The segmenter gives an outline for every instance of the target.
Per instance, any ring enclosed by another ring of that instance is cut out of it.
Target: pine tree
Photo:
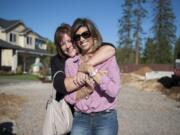
[[[169,0],[154,0],[154,14],[155,12],[153,23],[154,21],[154,24],[152,28],[154,33],[154,37],[156,46],[156,54],[155,52],[156,58],[156,63],[168,63],[172,62],[172,50],[174,42],[176,38],[175,32],[176,34],[176,28],[174,24],[174,21],[175,17],[172,8],[171,1]]]
[[[144,17],[145,18],[147,11],[143,8],[142,4],[146,2],[146,0],[134,0],[135,6],[134,12],[135,18],[134,32],[135,44],[136,58],[135,63],[138,64],[139,64],[140,60],[140,53],[142,44],[142,40],[141,36],[143,31],[142,26],[142,22]]]
[[[180,59],[180,36],[176,42],[174,54],[174,58],[176,59]]]
[[[155,63],[155,54],[154,56],[155,52],[155,44],[153,43],[153,39],[149,38],[148,38],[145,44],[145,47],[143,55],[143,62],[146,63],[151,64]]]
[[[125,59],[122,59],[122,63],[133,63],[134,61],[134,53],[132,43],[133,45],[132,36],[132,30],[133,26],[132,21],[132,16],[133,12],[132,7],[132,0],[125,0],[125,2],[122,6],[123,10],[123,15],[121,19],[119,20],[120,28],[118,32],[119,34],[119,46],[117,46],[123,50],[123,54],[120,55]]]

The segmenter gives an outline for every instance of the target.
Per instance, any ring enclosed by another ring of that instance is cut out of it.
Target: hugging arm
[[[92,65],[93,66],[98,64],[106,60],[115,55],[115,48],[112,44],[108,43],[104,43],[95,53],[86,63],[82,63],[80,66],[78,71],[80,72],[87,73],[89,69],[90,70],[91,70],[91,66],[88,65]],[[65,81],[67,91],[71,91],[78,88],[79,87],[85,84],[85,80],[87,79],[87,76],[86,76],[81,73],[77,73],[77,75],[76,76],[72,78],[72,77],[68,79],[68,77]],[[66,73],[66,75],[68,74],[68,70],[70,69],[65,69]],[[68,84],[73,84],[71,85]],[[81,69],[83,70],[80,70]]]
[[[111,57],[115,55],[115,48],[112,44],[106,43],[104,43],[95,53],[91,58],[91,60],[90,58],[87,62],[87,64],[94,66],[102,62],[103,62]]]
[[[59,73],[54,79],[53,85],[56,90],[61,93],[66,94],[68,93],[82,88],[82,85],[86,83],[85,80],[88,78],[86,77],[82,77],[82,75],[78,75],[73,77],[68,76],[67,75],[65,79],[65,74],[63,73]],[[94,55],[86,64],[95,65],[102,62],[111,57],[115,54],[115,48],[112,44],[106,43],[98,49]],[[58,64],[56,59],[56,61],[52,61],[51,59],[51,66],[52,76],[56,71],[60,70],[59,65],[61,65],[61,70],[65,71],[64,70],[64,66],[62,66],[62,61],[60,64],[58,61]],[[79,92],[82,98],[85,95],[89,94],[87,93],[92,93],[92,91],[89,87],[87,88],[83,87],[84,92],[86,90],[85,94],[83,94]]]
[[[115,48],[112,44],[108,43],[103,43],[103,44],[94,54],[89,60],[80,64],[78,71],[79,72],[87,73],[91,71],[93,66],[94,66],[103,62],[115,55]],[[78,79],[75,81],[77,81],[82,79]]]
[[[51,65],[51,73],[53,81],[53,86],[58,93],[65,95],[69,92],[70,92],[80,87],[80,85],[78,85],[73,82],[74,78],[75,77],[66,77],[65,73],[64,72],[64,66],[65,62],[62,58],[61,60],[60,57],[56,55],[57,56],[53,56],[50,61]]]
[[[116,61],[115,57],[113,57],[109,59],[107,64],[108,64],[107,68],[107,72],[108,73],[104,74],[100,71],[95,72],[93,76],[91,76],[94,80],[100,87],[101,90],[105,92],[105,93],[111,97],[115,98],[117,95],[119,91],[120,87],[120,73],[118,65],[116,62]],[[95,70],[94,68],[93,70]]]

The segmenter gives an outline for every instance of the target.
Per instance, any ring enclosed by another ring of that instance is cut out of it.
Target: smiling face
[[[74,57],[76,54],[76,50],[73,45],[71,41],[71,37],[66,34],[64,34],[60,43],[60,47],[63,53],[69,57]]]
[[[77,37],[77,40],[75,41],[78,46],[83,54],[84,54],[92,52],[93,48],[93,39],[90,32],[87,27],[83,26],[79,28],[76,32],[74,38],[76,39]]]

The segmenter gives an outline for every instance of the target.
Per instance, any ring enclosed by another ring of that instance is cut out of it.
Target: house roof
[[[20,32],[25,35],[29,33],[30,32],[34,33],[35,34],[42,40],[43,40],[47,41],[48,39],[44,37],[43,37],[37,33],[35,32],[30,28],[29,28],[26,26],[24,24],[21,20],[8,20],[1,18],[0,19],[0,27],[1,27],[6,31],[14,27],[19,24],[23,24],[25,27],[25,29]]]
[[[0,48],[7,49],[20,49],[22,48],[16,45],[14,45],[12,44],[7,42],[0,39]]]
[[[23,29],[20,33],[26,34],[27,32],[31,32],[32,30],[30,28],[27,28]]]
[[[4,29],[6,29],[15,25],[19,23],[23,23],[19,20],[7,20],[0,18],[0,26]]]
[[[14,49],[18,50],[18,52],[26,53],[31,54],[42,55],[46,55],[51,56],[53,55],[47,52],[49,51],[40,49],[35,49],[23,48],[19,46],[11,44],[11,43],[4,41],[0,39],[0,48],[7,49]]]

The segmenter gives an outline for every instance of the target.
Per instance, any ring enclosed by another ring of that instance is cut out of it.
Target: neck
[[[88,50],[84,50],[84,52],[82,49],[82,56],[90,54],[94,53],[93,52],[93,48],[92,48]]]
[[[84,55],[82,54],[80,57],[81,61],[86,62],[93,56],[93,53],[89,53]]]

